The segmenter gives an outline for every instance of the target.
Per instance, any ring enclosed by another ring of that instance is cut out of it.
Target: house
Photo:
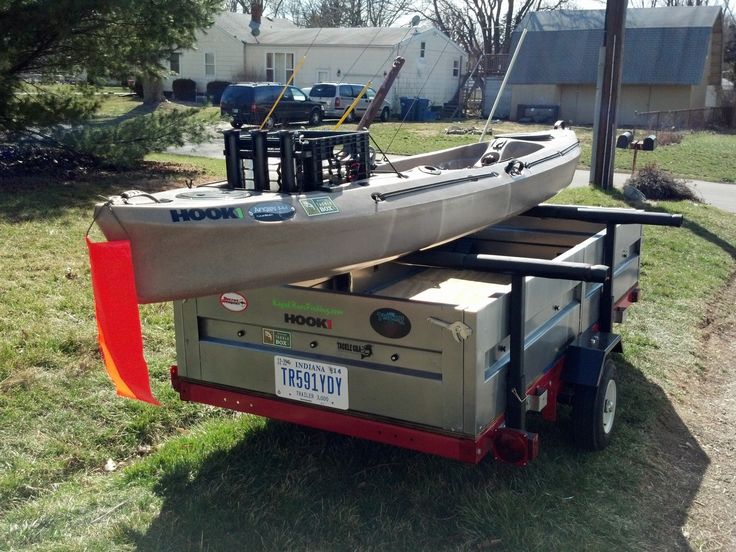
[[[723,19],[720,6],[627,9],[621,93],[619,98],[618,123],[624,125],[635,125],[644,123],[643,112],[696,109],[718,106],[720,102],[723,40]],[[519,119],[530,116],[530,106],[548,106],[550,110],[559,109],[558,117],[580,124],[592,124],[595,116],[595,101],[600,47],[603,42],[605,10],[560,10],[528,13],[515,32],[512,50],[518,42],[521,31],[526,28],[528,32],[508,81],[512,86],[511,119]]]
[[[196,49],[183,51],[171,60],[172,76],[165,81],[165,90],[170,90],[174,78],[191,78],[196,82],[198,93],[204,94],[207,83],[214,80],[239,81],[273,81],[283,83],[298,69],[293,84],[299,87],[309,87],[318,82],[334,82],[371,83],[377,90],[396,58],[400,54],[406,61],[388,97],[394,112],[399,110],[399,97],[406,96],[427,98],[434,104],[442,104],[450,100],[457,92],[466,58],[464,51],[445,35],[433,27],[323,28],[298,28],[284,19],[263,19],[258,37],[251,34],[249,15],[224,12],[217,16],[213,27],[199,33]]]

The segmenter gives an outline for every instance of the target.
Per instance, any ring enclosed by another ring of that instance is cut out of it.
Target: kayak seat
[[[434,167],[441,170],[456,170],[478,166],[479,160],[484,154],[488,147],[488,143],[476,143],[425,154],[416,155],[397,160],[392,162],[393,167],[386,163],[377,166],[374,172],[379,173],[394,172],[394,169],[400,171],[407,171],[419,167]]]

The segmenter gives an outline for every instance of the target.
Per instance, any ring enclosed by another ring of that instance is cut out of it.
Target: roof
[[[713,27],[720,17],[720,8],[716,6],[701,7],[647,8],[627,9],[622,84],[670,84],[697,85],[703,80]],[[513,84],[588,84],[596,82],[599,50],[603,42],[605,10],[558,10],[528,13],[514,34],[513,49],[518,41],[521,29],[529,29],[509,82]]]
[[[251,34],[249,14],[224,12],[215,17],[215,25],[228,34],[246,43],[279,46],[325,46],[392,47],[417,35],[433,31],[444,38],[459,50],[458,46],[442,33],[431,27],[418,28],[396,27],[320,28],[298,28],[291,21],[279,18],[271,20],[263,17],[260,29],[260,34],[256,37]]]
[[[251,19],[250,14],[227,12],[223,12],[215,16],[214,21],[214,26],[218,27],[227,34],[231,35],[239,40],[249,42],[255,42],[255,37],[251,34],[251,30],[249,26]],[[296,29],[294,23],[286,19],[280,18],[276,18],[272,19],[263,17],[261,23],[261,34],[278,30],[292,29]]]
[[[417,29],[412,34],[411,29],[404,27],[344,27],[342,28],[299,28],[288,30],[275,30],[271,32],[263,32],[256,38],[250,42],[266,45],[291,46],[326,46],[393,47],[402,42],[408,40],[413,36],[435,31],[431,28]],[[441,36],[450,41],[446,36],[438,32]]]

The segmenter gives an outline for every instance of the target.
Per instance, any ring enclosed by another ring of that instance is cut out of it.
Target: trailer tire
[[[577,384],[575,387],[572,404],[572,418],[573,439],[576,445],[580,448],[593,451],[601,450],[609,444],[615,426],[617,401],[616,366],[611,358],[605,358],[599,385],[595,387]]]

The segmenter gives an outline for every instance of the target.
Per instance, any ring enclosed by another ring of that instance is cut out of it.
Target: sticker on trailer
[[[291,348],[291,334],[288,332],[267,328],[263,328],[262,333],[262,340],[263,344],[287,348]]]
[[[276,394],[280,397],[337,409],[345,410],[349,409],[348,388],[348,371],[346,367],[323,363],[310,360],[276,355],[274,358]]]
[[[246,310],[248,306],[247,299],[242,294],[235,292],[229,292],[221,294],[219,301],[222,307],[231,312],[241,312]]]

